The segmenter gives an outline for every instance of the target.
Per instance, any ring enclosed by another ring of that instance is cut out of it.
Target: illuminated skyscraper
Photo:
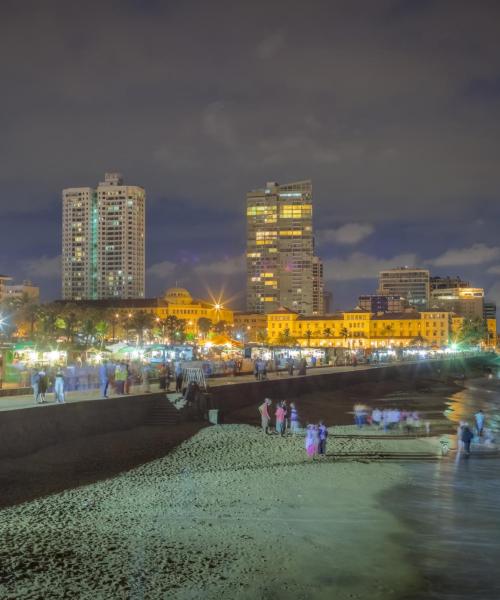
[[[273,182],[268,182],[265,188],[252,191],[247,194],[247,311],[267,313],[283,306],[309,316],[314,313],[313,273],[314,243],[312,224],[312,181],[302,181],[283,185]],[[316,272],[318,288],[322,286],[322,269],[318,262]],[[317,300],[316,311],[322,305],[322,301]],[[321,285],[318,283],[321,274]]]
[[[124,185],[121,175],[116,173],[106,173],[104,182],[99,183],[97,189],[87,187],[79,188],[70,188],[63,190],[63,273],[62,290],[64,299],[69,300],[116,298],[144,298],[145,282],[145,191],[142,187]]]

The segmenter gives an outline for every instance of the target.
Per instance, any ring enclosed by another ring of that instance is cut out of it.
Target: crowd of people
[[[386,432],[389,430],[402,430],[410,433],[419,429],[422,425],[418,411],[402,410],[398,408],[378,408],[372,409],[368,406],[363,404],[357,404],[353,406],[354,422],[360,429],[365,425],[374,426]],[[428,435],[430,432],[430,424],[427,420],[424,424]]]
[[[256,358],[253,363],[253,371],[256,381],[262,381],[267,379],[270,372],[274,372],[278,375],[286,372],[288,375],[292,376],[296,373],[298,375],[307,375],[307,362],[305,358],[297,360],[290,357],[286,361],[284,369],[279,367],[274,360],[266,360],[262,358]],[[314,355],[311,359],[311,366],[315,367],[317,363],[316,358]]]
[[[142,384],[142,391],[147,393],[151,391],[151,384],[153,380],[158,381],[160,391],[168,392],[172,391],[181,392],[183,383],[183,370],[182,363],[178,361],[163,364],[157,367],[148,363],[141,363],[125,361],[103,361],[100,365],[80,367],[70,366],[64,367],[52,367],[38,366],[32,369],[30,383],[33,393],[34,403],[39,404],[44,404],[48,402],[48,394],[53,393],[55,403],[65,403],[67,391],[84,391],[99,390],[100,398],[108,398],[112,391],[117,395],[125,395],[130,394],[133,386]],[[170,389],[173,382],[173,390]]]
[[[298,411],[295,403],[289,403],[285,400],[277,401],[274,411],[275,423],[274,432],[272,426],[273,404],[271,399],[267,398],[258,408],[260,414],[262,431],[266,434],[276,434],[282,436],[289,435],[295,435],[301,432]],[[308,457],[313,458],[317,455],[324,456],[326,453],[326,445],[328,434],[328,429],[324,423],[320,420],[319,424],[308,424],[305,431],[305,447]]]

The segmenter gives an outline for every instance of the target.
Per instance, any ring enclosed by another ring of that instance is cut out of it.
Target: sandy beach
[[[378,496],[405,480],[405,471],[396,462],[341,456],[393,451],[437,454],[436,439],[355,439],[330,437],[328,456],[311,464],[306,457],[302,437],[267,436],[250,425],[226,425],[204,428],[166,456],[110,479],[1,510],[0,515],[1,554],[0,589],[1,598],[180,598],[393,598],[419,584],[411,564],[401,565],[398,547],[391,539],[402,532],[402,525],[379,505]],[[396,574],[390,571],[395,560],[400,564]],[[354,429],[342,427],[343,434]]]

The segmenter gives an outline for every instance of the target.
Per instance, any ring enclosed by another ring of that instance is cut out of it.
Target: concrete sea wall
[[[30,454],[42,448],[62,442],[108,432],[131,429],[143,425],[151,420],[151,416],[164,394],[155,393],[142,396],[119,397],[102,400],[76,402],[63,405],[53,405],[0,412],[0,458],[13,458]],[[212,405],[223,413],[252,404],[260,404],[265,396],[275,399],[291,398],[316,391],[341,389],[354,384],[404,379],[411,380],[435,376],[439,368],[441,374],[457,374],[465,368],[484,367],[488,359],[482,357],[457,360],[437,361],[372,368],[360,368],[350,371],[306,376],[280,377],[265,381],[228,384],[212,384]]]
[[[213,389],[213,405],[223,413],[252,404],[259,405],[266,396],[275,399],[289,399],[317,391],[338,390],[354,384],[367,383],[376,384],[383,381],[413,380],[445,376],[453,377],[462,373],[466,370],[483,369],[492,363],[493,357],[486,355],[476,357],[452,359],[401,364],[370,368],[359,367],[349,371],[321,374],[309,376],[274,378],[261,382],[250,382],[218,387]]]
[[[104,400],[86,401],[13,410],[0,412],[0,458],[12,458],[30,454],[42,448],[61,442],[107,432],[130,429],[144,424],[159,399],[165,395],[153,393],[146,396],[135,396],[111,398]]]

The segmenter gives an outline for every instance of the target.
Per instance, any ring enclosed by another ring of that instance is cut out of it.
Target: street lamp
[[[132,314],[130,313],[128,313],[127,328],[127,343],[128,343],[130,335],[130,319],[132,318]]]
[[[116,324],[119,318],[119,314],[117,313],[115,313],[114,318],[112,321],[112,338],[114,342],[116,338],[115,336],[115,332]]]

